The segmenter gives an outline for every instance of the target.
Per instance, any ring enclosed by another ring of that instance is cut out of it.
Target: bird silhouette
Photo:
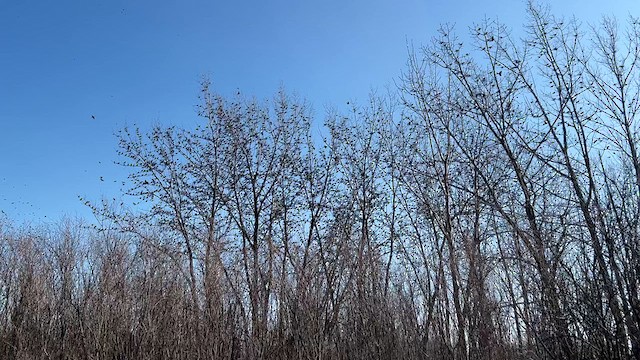
[[[94,121],[96,119],[94,115],[91,115],[91,117]]]

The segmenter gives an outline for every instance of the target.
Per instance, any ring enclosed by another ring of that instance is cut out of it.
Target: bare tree
[[[72,219],[47,227],[13,227],[8,219],[0,218],[0,357],[11,359],[498,359],[632,359],[640,357],[640,163],[638,152],[640,97],[640,24],[632,17],[623,32],[611,18],[591,27],[554,17],[547,8],[530,2],[522,40],[491,19],[471,27],[467,46],[448,25],[426,47],[410,51],[407,68],[395,93],[371,97],[367,104],[328,112],[322,131],[313,131],[316,123],[309,104],[280,90],[272,100],[218,96],[204,80],[198,110],[200,121],[187,129],[157,126],[147,131],[125,128],[119,135],[121,164],[131,170],[124,201],[87,202],[99,219],[93,227]]]

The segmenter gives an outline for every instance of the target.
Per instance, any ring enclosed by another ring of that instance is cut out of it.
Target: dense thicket
[[[524,40],[514,39],[502,25],[487,21],[471,29],[471,46],[464,46],[451,30],[444,27],[432,44],[412,54],[394,97],[376,98],[343,114],[329,113],[323,133],[312,132],[312,115],[305,103],[279,93],[271,102],[217,96],[203,83],[200,111],[203,120],[196,129],[156,128],[147,133],[125,130],[119,135],[122,164],[131,168],[129,195],[138,202],[128,207],[105,202],[92,205],[102,222],[94,229],[71,220],[47,231],[0,226],[0,359],[623,359],[640,358],[640,162],[638,151],[640,96],[640,25],[633,18],[622,32],[611,19],[587,31],[574,20],[564,22],[532,4]]]

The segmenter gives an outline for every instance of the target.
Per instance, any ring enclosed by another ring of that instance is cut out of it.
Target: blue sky
[[[78,195],[93,199],[118,197],[121,181],[126,180],[126,171],[113,163],[117,159],[114,132],[127,125],[147,128],[154,124],[173,124],[190,127],[197,119],[194,109],[202,75],[210,77],[217,92],[231,95],[236,89],[259,98],[269,98],[281,86],[306,98],[313,106],[317,118],[321,121],[327,106],[341,107],[349,100],[365,100],[372,89],[383,91],[403,70],[407,56],[407,41],[418,45],[428,43],[441,23],[454,23],[459,32],[486,17],[495,17],[517,30],[525,19],[525,2],[520,0],[462,1],[376,0],[264,1],[53,1],[3,0],[0,4],[0,209],[11,219],[28,222],[55,221],[64,215],[91,218],[91,213],[78,199]],[[602,14],[624,17],[628,14],[640,15],[640,3],[636,0],[603,1],[589,0],[551,1],[554,14],[573,15],[584,21],[597,21]]]

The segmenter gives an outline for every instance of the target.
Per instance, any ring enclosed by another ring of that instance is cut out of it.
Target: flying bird
[[[96,119],[94,115],[91,115],[91,117],[94,121]]]

